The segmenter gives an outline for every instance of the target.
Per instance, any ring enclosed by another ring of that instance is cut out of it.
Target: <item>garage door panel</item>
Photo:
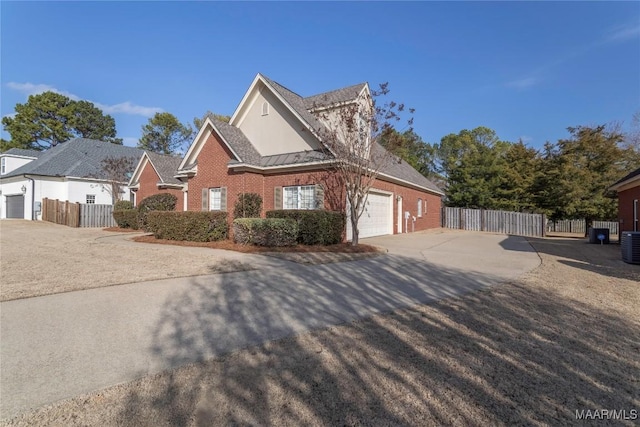
[[[392,198],[390,194],[370,192],[362,214],[358,222],[359,236],[361,238],[392,234]],[[352,232],[349,211],[349,206],[347,202],[347,238],[351,241]]]
[[[24,195],[10,195],[6,197],[6,218],[11,218],[24,219]]]

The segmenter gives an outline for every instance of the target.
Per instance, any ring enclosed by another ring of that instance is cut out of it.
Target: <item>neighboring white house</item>
[[[46,198],[79,203],[100,204],[112,204],[111,187],[102,162],[106,159],[132,158],[133,168],[142,154],[141,150],[96,140],[77,138],[40,152],[31,150],[12,149],[0,154],[0,218],[40,219],[42,199]],[[130,194],[125,182],[117,199],[130,200]]]

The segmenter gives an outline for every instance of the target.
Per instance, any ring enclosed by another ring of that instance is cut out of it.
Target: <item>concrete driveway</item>
[[[515,277],[539,265],[539,258],[524,239],[486,234],[458,232],[431,232],[363,240],[388,248],[389,254],[366,260],[316,266],[302,265],[281,261],[261,265],[255,270],[204,276],[137,283],[2,302],[0,316],[0,417],[6,418],[42,405],[167,369],[225,354],[237,349],[271,340],[337,324],[378,313],[458,295]]]

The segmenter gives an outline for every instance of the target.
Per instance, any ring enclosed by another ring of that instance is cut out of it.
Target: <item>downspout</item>
[[[24,175],[25,178],[31,181],[31,217],[32,215],[31,221],[35,220],[35,180],[30,177],[26,175]]]

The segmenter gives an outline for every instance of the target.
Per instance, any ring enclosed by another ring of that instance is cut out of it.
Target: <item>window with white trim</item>
[[[316,209],[315,196],[315,185],[308,185],[306,186],[297,186],[283,187],[283,209]]]
[[[208,191],[210,191],[209,200],[209,210],[213,211],[216,210],[221,210],[221,194],[222,196],[221,188],[212,188]]]
[[[269,114],[269,105],[267,101],[264,101],[262,105],[262,115],[264,116]]]
[[[0,174],[4,175],[6,172],[6,158],[4,157],[3,156],[0,160]]]
[[[417,204],[417,215],[418,217],[422,217],[423,215],[422,206],[423,208],[423,202],[421,198],[419,198]]]
[[[86,204],[95,204],[96,199],[96,195],[88,194],[86,196]]]

